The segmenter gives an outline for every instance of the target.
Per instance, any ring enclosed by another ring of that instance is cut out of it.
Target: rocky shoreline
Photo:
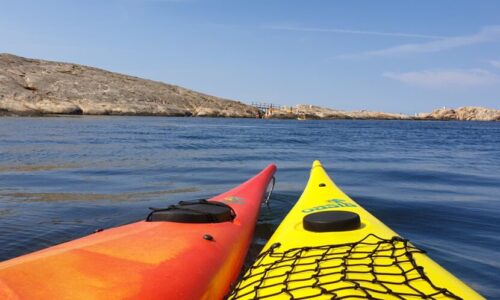
[[[461,108],[453,109],[442,108],[434,110],[430,113],[422,113],[413,118],[420,120],[447,120],[470,121],[500,121],[500,110],[496,109],[492,109],[481,107],[459,107]]]
[[[463,120],[500,121],[500,110],[477,107],[464,107],[456,109],[437,109],[430,113],[423,113],[412,116],[401,114],[367,111],[344,111],[309,105],[298,105],[294,107],[274,109],[270,111],[261,111],[256,107],[239,102],[208,95],[170,84],[134,77],[76,64],[56,62],[25,58],[9,54],[0,54],[0,115],[13,116],[74,115],[130,115],[220,117],[249,118],[263,117],[279,119],[362,119],[385,120]]]
[[[1,114],[30,115],[61,114],[86,115],[145,115],[168,116],[231,117],[255,117],[258,113],[257,108],[239,102],[207,95],[177,86],[120,74],[81,65],[30,59],[7,54],[0,54],[0,110]]]
[[[286,119],[294,119],[307,120],[311,119],[315,120],[328,119],[355,119],[364,120],[368,119],[375,120],[409,120],[413,118],[403,114],[386,113],[362,110],[363,111],[346,111],[327,108],[311,105],[302,104],[297,106],[278,109],[274,109],[268,116],[269,118]]]
[[[500,110],[480,107],[461,107],[456,109],[448,108],[443,108],[437,109],[429,113],[422,113],[412,116],[401,114],[390,113],[370,111],[363,110],[359,111],[345,111],[326,108],[310,105],[296,105],[298,106],[281,109],[275,109],[265,117],[283,119],[299,119],[303,120],[314,119],[344,119],[367,120],[432,120],[449,121],[453,120],[460,121],[500,121]]]

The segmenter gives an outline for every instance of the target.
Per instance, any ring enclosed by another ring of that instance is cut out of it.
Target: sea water
[[[278,167],[276,187],[269,208],[263,207],[251,251],[255,255],[301,194],[307,180],[312,161],[318,158],[339,186],[360,204],[401,235],[409,239],[446,268],[488,298],[500,298],[500,122],[360,121],[317,121],[144,117],[62,117],[24,118],[2,117],[0,121],[0,260],[4,260],[89,234],[99,228],[106,228],[144,219],[148,213],[148,207],[163,207],[178,201],[213,196],[242,182],[270,163],[276,163]]]

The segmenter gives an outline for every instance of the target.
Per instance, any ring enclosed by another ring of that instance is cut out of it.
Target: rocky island
[[[356,111],[346,111],[327,108],[311,105],[297,105],[293,107],[279,107],[272,110],[266,117],[273,118],[290,119],[294,118],[301,119],[342,119],[371,120],[435,120],[448,121],[452,120],[461,121],[500,121],[500,110],[481,107],[461,107],[456,109],[448,108],[443,108],[437,109],[429,113],[420,113],[413,116],[402,114],[371,111],[364,110]]]
[[[467,120],[486,121],[500,121],[500,109],[492,109],[481,107],[461,107],[457,109],[445,108],[436,109],[430,113],[420,113],[414,118],[424,120],[458,120],[463,121]]]
[[[258,113],[257,108],[238,102],[207,95],[177,86],[120,74],[99,69],[75,64],[55,62],[25,58],[8,54],[0,54],[0,113],[22,115],[59,114],[112,115],[149,115],[182,116],[237,117],[255,117]]]
[[[284,119],[363,119],[398,120],[467,120],[500,121],[500,110],[477,107],[464,107],[456,109],[438,109],[430,113],[423,113],[412,116],[401,114],[367,111],[345,111],[310,105],[299,105],[292,107],[278,107],[264,111],[254,106],[197,92],[181,87],[169,84],[116,73],[96,68],[73,64],[25,58],[9,54],[0,54],[0,115],[26,115],[31,116],[57,114],[96,115],[140,115],[218,117],[242,117],[249,118],[262,117]]]
[[[379,112],[363,110],[359,111],[346,111],[333,109],[312,105],[301,104],[293,107],[281,107],[272,111],[271,118],[277,118],[288,119],[292,118],[303,119],[355,119],[362,120],[366,119],[379,120],[408,120],[412,118],[407,115],[401,114]]]

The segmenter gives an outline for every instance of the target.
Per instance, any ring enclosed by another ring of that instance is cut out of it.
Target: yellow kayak
[[[258,256],[254,264],[246,273],[228,297],[230,299],[464,299],[471,300],[484,298],[428,257],[425,253],[398,235],[341,191],[329,177],[319,161],[314,161],[312,168],[310,178],[302,195]]]

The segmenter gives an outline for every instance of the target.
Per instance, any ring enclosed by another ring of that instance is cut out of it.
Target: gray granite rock
[[[412,116],[402,114],[379,112],[362,110],[358,111],[346,111],[333,109],[311,105],[306,105],[302,104],[285,110],[274,109],[272,115],[266,116],[270,118],[287,119],[356,119],[379,120],[457,120],[466,121],[470,120],[479,121],[500,121],[500,110],[481,107],[463,107],[456,109],[446,109],[448,108],[437,109],[430,113],[422,113]]]
[[[346,111],[333,109],[312,105],[301,104],[294,107],[290,110],[274,110],[270,118],[287,118],[310,119],[351,119],[396,120],[402,120],[411,119],[409,116],[402,114],[387,113],[362,110],[360,111]]]
[[[430,120],[464,120],[487,121],[500,121],[500,110],[481,107],[461,107],[456,109],[445,108],[437,109],[429,113],[424,113],[418,114],[417,119]]]
[[[256,108],[239,102],[220,98],[196,92],[177,86],[115,73],[95,68],[75,64],[55,62],[25,58],[8,54],[0,54],[0,114],[32,115],[55,114],[117,115],[151,115],[184,116],[231,117],[255,117],[258,113]]]

